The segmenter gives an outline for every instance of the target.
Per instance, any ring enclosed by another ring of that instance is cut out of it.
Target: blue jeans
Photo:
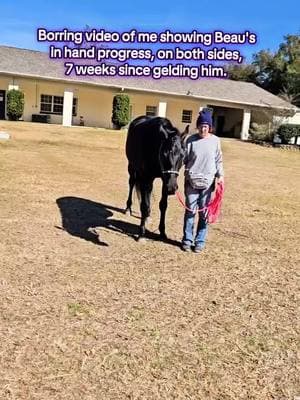
[[[182,244],[190,246],[194,244],[198,247],[204,248],[207,235],[208,231],[208,225],[206,219],[206,211],[200,212],[192,212],[186,209],[184,217],[184,223]],[[192,210],[200,209],[206,206],[209,203],[214,187],[213,183],[208,189],[201,190],[193,189],[188,182],[185,182],[185,197],[186,207]],[[194,224],[195,218],[198,213],[199,216],[195,238],[194,237]]]

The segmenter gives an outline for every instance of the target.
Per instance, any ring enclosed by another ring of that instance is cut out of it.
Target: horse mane
[[[175,127],[174,127],[169,119],[165,118],[160,118],[159,116],[160,120],[160,131],[166,139],[175,137],[176,135],[180,135],[179,130]]]

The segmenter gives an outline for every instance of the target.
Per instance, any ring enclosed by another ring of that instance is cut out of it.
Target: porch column
[[[72,117],[73,99],[73,92],[71,91],[64,91],[63,110],[63,126],[72,126]]]
[[[250,123],[251,117],[251,113],[250,109],[244,109],[243,112],[242,129],[241,127],[240,139],[243,140],[248,140],[249,134]]]
[[[158,112],[158,116],[161,117],[166,117],[166,113],[167,103],[165,102],[159,102]]]

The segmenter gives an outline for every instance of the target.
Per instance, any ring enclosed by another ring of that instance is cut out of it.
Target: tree
[[[121,93],[114,96],[113,100],[112,121],[118,130],[119,129],[125,126],[129,123],[130,115],[129,117],[129,112],[130,100],[128,95],[126,94]]]
[[[287,35],[285,38],[286,42],[280,45],[279,52],[286,63],[286,72],[283,78],[283,91],[289,95],[293,99],[292,103],[296,105],[300,106],[300,35]]]
[[[300,106],[300,35],[287,35],[279,46],[278,50],[274,52],[267,50],[262,50],[253,55],[253,60],[251,64],[237,65],[232,65],[227,68],[230,79],[253,82],[258,85],[276,95],[284,94],[285,98],[291,99],[293,104]]]
[[[269,50],[262,50],[254,55],[254,59],[252,64],[257,68],[257,74],[256,76],[257,82],[260,86],[274,94],[278,94],[282,87],[283,81],[283,75],[286,70],[286,64],[279,54],[270,52]]]
[[[298,93],[293,93],[293,87],[287,88],[288,87],[284,87],[282,91],[279,93],[279,97],[280,97],[284,100],[293,104],[297,104],[296,105],[300,103],[300,91],[296,92]]]
[[[245,64],[237,65],[231,64],[226,66],[226,71],[228,74],[229,79],[233,80],[251,82],[255,82],[256,80],[256,69],[254,65],[250,64]]]
[[[24,107],[24,94],[22,91],[13,89],[7,92],[7,115],[10,120],[14,120],[15,121],[19,119],[23,115]]]

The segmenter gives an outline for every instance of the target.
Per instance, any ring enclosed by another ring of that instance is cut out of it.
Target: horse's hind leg
[[[132,215],[132,196],[133,190],[135,183],[135,172],[131,169],[130,165],[128,168],[129,176],[129,193],[126,205],[125,214],[129,214]]]
[[[153,186],[153,182],[154,181],[141,184],[140,185],[141,199],[141,203],[140,207],[141,211],[141,217],[140,230],[138,239],[140,239],[144,237],[146,232],[146,221],[150,214],[150,202],[151,194]]]

